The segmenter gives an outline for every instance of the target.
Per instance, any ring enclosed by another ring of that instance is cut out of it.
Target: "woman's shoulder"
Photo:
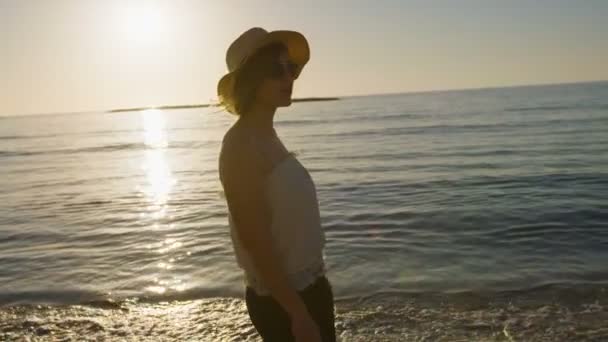
[[[220,154],[220,172],[236,172],[265,173],[267,166],[260,154],[259,149],[253,141],[250,134],[235,124],[227,131],[222,140],[222,144]]]
[[[220,157],[229,158],[231,159],[242,155],[243,157],[249,155],[247,152],[251,152],[253,148],[248,133],[236,124],[235,124],[229,128],[225,134],[222,140]]]

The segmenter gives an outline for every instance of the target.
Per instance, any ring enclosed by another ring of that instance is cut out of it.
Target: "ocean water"
[[[608,82],[352,97],[330,102],[298,103],[277,113],[276,129],[288,148],[296,153],[316,182],[327,243],[325,252],[330,278],[337,298],[338,330],[344,340],[415,340],[513,340],[518,336],[532,340],[562,336],[593,340],[608,339],[607,324],[591,319],[608,319],[606,288],[608,284]],[[0,118],[0,302],[4,323],[0,323],[0,338],[65,336],[76,339],[86,333],[111,339],[247,340],[255,339],[242,304],[243,286],[230,243],[225,204],[217,175],[217,156],[222,136],[235,118],[214,109],[42,115]],[[178,312],[184,317],[179,326],[165,320]],[[151,333],[159,319],[172,328]],[[141,329],[116,325],[125,320]],[[83,317],[78,323],[65,317]]]

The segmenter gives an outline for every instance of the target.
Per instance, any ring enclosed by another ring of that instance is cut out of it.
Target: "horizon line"
[[[539,87],[552,86],[574,85],[581,84],[603,83],[608,82],[608,79],[600,79],[596,80],[573,81],[553,83],[540,83],[520,84],[506,85],[500,86],[478,87],[452,88],[442,88],[438,89],[414,91],[377,93],[358,95],[351,95],[341,96],[341,98],[366,97],[373,96],[387,96],[396,95],[419,94],[425,94],[439,92],[473,91],[478,90],[506,89],[513,88]]]
[[[532,87],[552,86],[571,85],[582,84],[601,83],[608,82],[608,79],[600,79],[598,80],[593,80],[573,81],[553,83],[540,83],[518,84],[498,86],[478,87],[452,88],[411,91],[403,91],[376,93],[353,95],[331,96],[315,96],[298,98],[294,98],[292,102],[305,102],[318,100],[319,101],[338,100],[348,98],[400,95],[434,93],[443,92],[466,91],[515,88]],[[162,107],[169,110],[178,108],[166,108],[169,107],[209,107],[218,106],[218,102],[214,103],[182,105],[169,105],[141,106],[122,109],[89,110],[65,112],[48,112],[24,114],[0,115],[0,118],[35,116],[69,114],[104,113],[112,113],[150,109],[158,109]]]

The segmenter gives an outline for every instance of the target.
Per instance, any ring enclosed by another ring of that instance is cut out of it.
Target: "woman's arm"
[[[238,234],[239,239],[251,257],[254,265],[265,286],[269,289],[270,293],[291,317],[308,314],[306,307],[296,291],[290,284],[281,259],[277,253],[273,242],[269,209],[265,200],[264,190],[265,166],[259,157],[258,151],[250,144],[237,138],[224,143],[220,157],[220,174],[229,209]]]

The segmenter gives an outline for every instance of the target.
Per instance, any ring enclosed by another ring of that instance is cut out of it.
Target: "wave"
[[[599,110],[608,109],[608,104],[598,104],[594,105],[574,105],[576,106],[568,105],[543,106],[517,107],[512,107],[503,109],[507,112],[523,112],[546,111],[553,111],[570,110],[591,109],[595,109]]]
[[[395,112],[388,112],[384,113],[380,112],[374,112],[364,115],[359,115],[342,119],[341,122],[352,121],[358,122],[365,121],[370,121],[377,122],[381,119],[385,120],[388,119],[412,119],[424,117],[427,113]]]
[[[76,289],[66,289],[62,290],[43,290],[10,291],[8,292],[0,293],[0,306],[9,306],[29,304],[52,304],[71,305],[102,302],[110,300],[103,295],[103,294],[91,291]]]
[[[542,185],[543,188],[566,188],[570,186],[574,188],[578,185],[608,186],[608,173],[604,172],[555,172],[553,173],[524,173],[517,175],[501,175],[491,176],[487,175],[463,176],[456,179],[434,179],[410,181],[403,181],[390,179],[384,180],[362,180],[356,183],[326,183],[322,190],[328,189],[343,196],[368,195],[370,191],[388,193],[400,192],[400,194],[412,192],[418,192],[422,190],[434,191],[456,187],[461,188],[479,187],[492,188],[515,187],[525,189],[532,189]],[[598,194],[602,193],[598,188]]]
[[[44,155],[69,154],[84,153],[105,152],[127,150],[133,150],[151,148],[147,145],[142,143],[126,143],[122,144],[114,144],[101,146],[81,148],[71,149],[42,150],[40,151],[0,151],[0,157],[5,156],[11,157],[12,156],[21,156]]]
[[[122,133],[141,132],[140,130],[132,129],[116,129],[114,130],[86,131],[72,132],[61,132],[61,134],[38,134],[16,135],[12,135],[0,136],[0,140],[11,140],[30,139],[49,138],[53,138],[69,136],[71,137],[78,136],[84,136],[107,135],[114,135]],[[176,129],[170,129],[173,130],[178,130]]]
[[[130,150],[137,150],[156,149],[158,148],[144,143],[123,143],[119,144],[114,144],[81,148],[63,149],[32,151],[20,151],[0,150],[0,157],[16,157],[23,156],[46,155],[57,155],[68,154],[89,153],[110,152]],[[206,142],[194,141],[187,141],[183,142],[174,142],[163,148],[172,149],[184,148],[191,149],[195,149],[201,147],[201,144],[206,144]]]
[[[485,214],[471,214],[465,209],[453,209],[448,213],[443,209],[427,210],[423,213],[414,210],[382,214],[371,212],[360,212],[356,214],[327,215],[323,226],[332,239],[352,239],[350,242],[367,240],[372,234],[375,238],[397,243],[397,247],[404,249],[408,245],[422,243],[427,247],[426,253],[436,249],[427,239],[431,236],[442,239],[446,237],[466,239],[461,246],[475,246],[491,244],[496,245],[520,242],[537,246],[548,246],[563,239],[560,244],[573,244],[581,246],[608,244],[608,233],[604,229],[608,224],[608,213],[598,208],[587,209],[557,210],[546,210],[536,215],[544,222],[528,221],[510,223],[500,217],[494,217],[495,222],[487,224]],[[364,249],[386,251],[385,245],[369,244]],[[516,212],[511,206],[505,206],[504,211],[509,215]],[[516,248],[525,248],[523,244]],[[537,241],[529,240],[537,237]],[[608,273],[604,279],[608,281]]]
[[[119,305],[125,302],[156,303],[170,301],[185,301],[208,298],[237,297],[243,293],[220,288],[209,288],[195,287],[184,291],[172,292],[162,294],[142,293],[136,294],[132,293],[112,296],[99,292],[81,289],[41,290],[9,291],[0,293],[0,306],[9,306],[35,304],[68,305],[86,305],[98,307],[110,307]]]
[[[10,135],[8,136],[0,136],[0,140],[9,140],[26,139],[31,138],[31,136],[22,136],[14,135]]]
[[[309,135],[312,137],[321,137],[325,138],[329,137],[333,138],[352,137],[360,138],[374,136],[380,137],[425,134],[443,134],[466,133],[471,132],[475,133],[482,132],[501,132],[511,128],[519,128],[525,125],[521,123],[506,123],[504,124],[461,124],[457,125],[447,124],[432,125],[401,127],[382,127],[367,129],[353,129],[348,131],[331,133],[315,134]]]
[[[242,296],[242,290],[230,290],[219,288],[211,288],[195,287],[184,291],[155,294],[144,293],[119,296],[112,296],[99,292],[81,289],[47,290],[36,290],[16,291],[0,293],[0,306],[34,305],[38,304],[55,305],[84,305],[101,308],[112,308],[119,307],[125,303],[156,303],[178,301],[188,301],[213,298],[233,298]],[[380,298],[387,295],[392,296],[398,295],[403,296],[428,297],[441,296],[449,297],[486,296],[496,298],[509,298],[517,296],[536,297],[539,301],[545,298],[551,298],[557,294],[574,293],[581,295],[591,295],[604,292],[608,283],[608,273],[592,274],[579,281],[550,282],[529,284],[525,286],[499,287],[495,288],[486,287],[458,290],[436,290],[427,288],[415,289],[405,289],[387,288],[365,293],[342,296],[338,294],[336,298],[338,302],[344,302],[356,298],[360,303],[373,298]]]
[[[522,188],[538,186],[549,187],[557,186],[564,187],[569,183],[592,185],[608,185],[608,174],[604,173],[565,172],[561,173],[526,174],[515,176],[479,176],[461,181],[459,185],[478,186],[501,186],[507,184],[512,184]]]

